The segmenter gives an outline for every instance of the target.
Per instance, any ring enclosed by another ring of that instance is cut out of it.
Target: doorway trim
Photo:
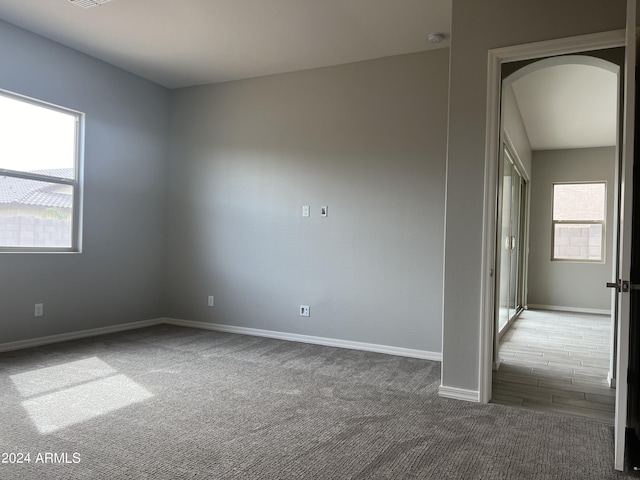
[[[488,51],[485,159],[485,170],[484,187],[482,265],[480,332],[478,396],[481,403],[489,403],[491,393],[493,358],[495,294],[496,236],[497,217],[496,204],[498,190],[497,179],[500,143],[501,64],[505,63],[559,55],[564,55],[625,46],[625,30],[612,31],[493,49]]]

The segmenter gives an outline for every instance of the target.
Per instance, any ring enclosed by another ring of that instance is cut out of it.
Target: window
[[[79,251],[80,195],[79,174],[82,121],[82,114],[77,112],[5,92],[0,90],[0,251]]]
[[[603,262],[604,258],[606,201],[606,185],[603,181],[598,183],[572,183],[554,184],[553,188],[552,241],[553,247],[552,260],[561,260]]]

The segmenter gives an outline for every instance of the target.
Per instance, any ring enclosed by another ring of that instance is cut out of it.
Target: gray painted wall
[[[607,310],[611,309],[611,291],[604,286],[612,277],[612,251],[614,224],[613,219],[615,160],[615,147],[538,151],[533,152],[533,173],[531,185],[531,216],[528,289],[528,304]],[[582,181],[607,181],[606,248],[606,263],[588,263],[551,261],[551,240],[552,230],[551,223],[553,182],[579,182]]]
[[[487,86],[487,53],[489,49],[584,34],[621,29],[625,26],[626,1],[622,0],[603,2],[596,0],[540,0],[533,2],[515,2],[511,0],[453,0],[452,12],[449,129],[447,161],[447,177],[445,263],[443,333],[443,361],[442,382],[444,386],[473,391],[478,390],[481,302],[481,282],[485,149]]]
[[[524,169],[525,178],[531,178],[531,168],[532,152],[530,143],[517,101],[511,84],[506,84],[503,86],[502,107],[501,113],[502,115],[502,126],[512,143],[516,154],[521,163],[519,166]]]
[[[441,326],[443,235],[448,63],[448,49],[443,49],[346,65],[173,91],[172,102],[169,231],[169,316],[179,318],[441,352]],[[311,317],[303,318],[297,315],[299,304],[311,305]],[[311,217],[302,219],[301,207],[311,205]],[[320,205],[328,205],[328,217],[320,218]],[[207,295],[215,295],[215,307],[207,308]]]
[[[153,318],[163,314],[162,297],[165,244],[164,240],[166,200],[165,189],[169,99],[168,90],[92,58],[0,21],[0,88],[78,110],[86,113],[86,133],[85,142],[83,252],[79,254],[50,254],[0,253],[0,343]],[[35,302],[44,302],[44,317],[34,318]]]

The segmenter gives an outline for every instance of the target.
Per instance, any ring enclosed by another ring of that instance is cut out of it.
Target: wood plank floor
[[[615,390],[608,387],[607,377],[609,368],[611,321],[609,316],[546,311],[525,310],[502,338],[499,348],[500,368],[493,372],[493,387],[492,402],[532,409],[586,417],[610,424],[614,423],[614,410]]]

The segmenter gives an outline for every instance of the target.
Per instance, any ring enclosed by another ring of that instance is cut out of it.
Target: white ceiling
[[[617,106],[617,75],[601,68],[578,64],[557,65],[534,71],[513,82],[513,88],[528,136],[533,150],[611,146],[616,144]]]
[[[0,0],[0,18],[170,88],[212,83],[340,64],[449,46],[448,38],[438,45],[429,44],[428,37],[431,32],[448,33],[450,28],[451,0],[112,0],[100,6],[84,9],[64,0]]]

